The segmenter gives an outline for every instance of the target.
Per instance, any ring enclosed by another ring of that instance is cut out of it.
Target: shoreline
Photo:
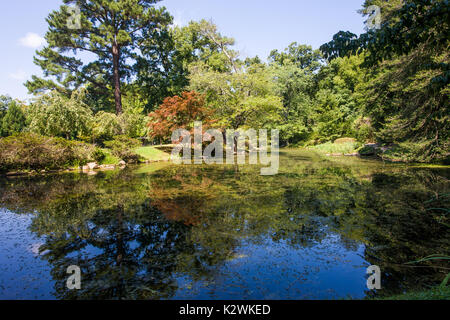
[[[126,168],[131,165],[145,165],[149,164],[165,162],[169,162],[171,160],[148,160],[135,164],[127,164],[123,165],[115,164],[108,164],[100,165],[93,169],[82,167],[77,167],[46,170],[37,171],[33,170],[29,171],[12,171],[4,173],[0,173],[0,177],[13,177],[36,176],[44,176],[48,174],[69,173],[79,173],[90,174],[109,171],[122,170]]]
[[[47,174],[66,173],[76,173],[95,174],[99,172],[122,170],[131,165],[143,165],[166,162],[170,162],[170,158],[162,159],[153,160],[147,159],[136,164],[102,164],[90,163],[83,166],[77,167],[55,169],[38,171],[34,170],[26,171],[11,171],[4,173],[0,173],[0,177],[13,177],[36,176],[43,176]],[[298,148],[303,150],[312,152],[326,159],[333,158],[357,158],[366,160],[370,160],[392,164],[407,165],[412,168],[430,168],[443,169],[450,168],[450,165],[428,163],[410,162],[393,159],[386,159],[376,155],[371,156],[367,156],[357,153],[347,154],[329,153],[325,154],[316,150],[312,150],[308,148]],[[280,148],[280,150],[287,149],[293,149],[288,147],[289,148]]]

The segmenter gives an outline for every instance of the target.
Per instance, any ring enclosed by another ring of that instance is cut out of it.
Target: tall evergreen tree
[[[161,0],[63,0],[64,4],[58,11],[53,11],[47,19],[49,29],[45,37],[48,44],[45,48],[37,52],[35,63],[43,69],[46,80],[35,76],[25,84],[30,92],[35,93],[55,89],[69,97],[73,90],[87,84],[95,94],[114,97],[115,109],[117,114],[122,114],[122,94],[121,87],[124,81],[130,79],[136,72],[136,59],[143,54],[139,48],[144,39],[154,38],[167,31],[167,26],[171,23],[172,18],[164,7],[158,8],[154,5]],[[84,52],[89,54],[87,59],[82,59],[79,54]]]

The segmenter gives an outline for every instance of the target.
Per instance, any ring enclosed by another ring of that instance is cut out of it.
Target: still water
[[[73,173],[36,177],[4,178],[0,179],[0,299],[335,299],[384,297],[412,290],[421,290],[440,283],[448,273],[447,266],[440,261],[413,266],[404,264],[432,254],[450,254],[450,239],[448,215],[450,168],[433,169],[383,163],[378,161],[353,158],[324,158],[300,150],[282,150],[280,157],[280,173],[275,176],[260,176],[258,166],[176,166],[169,163],[135,167],[92,175]],[[382,273],[382,290],[370,291],[366,285],[366,268],[371,265],[379,265]],[[82,272],[82,290],[69,290],[66,286],[69,265],[78,265]]]

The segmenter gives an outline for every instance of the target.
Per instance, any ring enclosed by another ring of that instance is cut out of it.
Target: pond
[[[355,158],[326,158],[301,150],[287,149],[281,151],[279,175],[261,176],[258,166],[210,165],[177,166],[169,163],[132,167],[120,171],[100,172],[94,175],[72,173],[30,177],[2,178],[0,182],[0,299],[336,299],[385,297],[407,291],[421,290],[440,283],[448,272],[448,266],[439,261],[419,266],[404,264],[432,254],[450,254],[450,235],[448,231],[449,185],[450,170],[446,168],[423,168]],[[372,264],[381,268],[382,290],[368,290],[366,270]],[[81,290],[68,290],[66,283],[69,276],[67,270],[72,264],[81,268]]]

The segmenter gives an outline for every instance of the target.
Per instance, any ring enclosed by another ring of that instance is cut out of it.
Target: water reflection
[[[0,185],[0,204],[18,215],[34,213],[28,229],[43,242],[39,247],[40,257],[50,265],[54,297],[60,299],[113,299],[244,298],[265,299],[340,298],[388,295],[410,289],[422,289],[443,280],[447,271],[441,262],[433,262],[434,268],[417,268],[405,266],[406,262],[437,253],[449,253],[450,241],[446,211],[438,208],[449,208],[448,183],[449,170],[416,169],[354,159],[326,161],[298,151],[289,151],[282,154],[280,175],[263,178],[256,167],[212,166],[162,166],[157,170],[147,167],[100,173],[96,176],[66,175],[1,180]],[[380,265],[383,275],[383,290],[371,293],[365,289],[365,268],[372,264]],[[82,290],[69,291],[65,285],[68,265],[79,265],[82,270]],[[0,298],[6,296],[6,290],[0,287]]]

